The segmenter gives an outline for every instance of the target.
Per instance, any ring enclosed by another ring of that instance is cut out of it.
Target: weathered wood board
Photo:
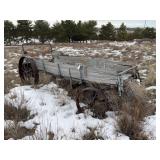
[[[106,59],[102,58],[83,57],[63,56],[56,56],[54,59],[54,63],[60,63],[64,64],[77,65],[75,64],[80,63],[88,67],[89,68],[94,69],[98,69],[96,68],[100,69],[97,71],[109,71],[114,73],[114,72],[118,73],[123,71],[133,66],[131,65],[123,62],[110,61]]]
[[[42,59],[35,59],[38,70],[41,70],[51,74],[53,74],[57,76],[63,76],[61,77],[71,78],[71,77],[78,80],[81,80],[93,82],[107,84],[116,85],[118,82],[118,73],[119,73],[132,67],[131,65],[122,63],[109,61],[101,58],[92,59],[92,58],[81,57],[77,57],[59,56],[61,57],[56,57],[54,60],[54,62],[50,62],[46,60]],[[124,76],[126,80],[126,76],[128,79],[131,75],[132,74],[128,74]],[[80,64],[82,66],[82,70],[79,70],[78,68]]]

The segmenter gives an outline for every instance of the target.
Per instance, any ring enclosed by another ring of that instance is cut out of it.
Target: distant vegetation
[[[126,27],[123,22],[119,28],[115,28],[110,22],[106,25],[102,25],[101,28],[97,28],[97,22],[92,20],[83,22],[81,21],[76,22],[72,20],[68,20],[55,23],[51,27],[48,22],[43,20],[38,20],[33,22],[29,20],[17,20],[17,25],[14,25],[11,21],[7,20],[5,21],[4,22],[4,42],[7,46],[13,44],[11,43],[18,44],[21,42],[34,42],[34,40],[40,40],[38,41],[44,43],[48,41],[59,42],[73,42],[77,41],[81,42],[85,42],[88,40],[97,40],[126,41],[135,39],[139,39],[148,38],[152,39],[156,38],[156,32],[155,28],[146,27],[146,28],[128,28]]]

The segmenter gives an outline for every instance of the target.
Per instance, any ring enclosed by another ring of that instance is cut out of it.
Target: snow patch
[[[114,56],[121,56],[123,54],[118,50],[114,50],[110,53]]]
[[[48,132],[54,133],[54,139],[83,139],[84,135],[90,132],[89,128],[96,128],[97,134],[105,139],[129,139],[128,137],[118,132],[116,128],[117,128],[116,116],[114,112],[107,112],[107,118],[100,120],[102,119],[93,118],[91,115],[93,114],[88,110],[84,111],[86,113],[76,114],[77,110],[76,104],[74,100],[67,96],[67,92],[62,89],[58,88],[56,84],[51,83],[38,89],[31,88],[31,86],[22,86],[11,89],[9,94],[5,95],[5,99],[10,102],[12,102],[11,95],[16,94],[17,96],[14,101],[14,106],[18,106],[22,93],[25,100],[25,105],[30,111],[31,109],[31,114],[36,114],[34,118],[29,120],[25,122],[21,122],[20,125],[27,128],[31,128],[35,127],[35,124],[39,124],[36,127],[35,135],[31,137],[24,137],[24,139],[33,139],[33,137],[40,137],[46,140]],[[60,102],[63,101],[63,103]]]
[[[150,139],[156,139],[156,115],[154,115],[146,117],[144,122],[143,125],[144,126],[143,129],[149,138]]]
[[[156,90],[156,86],[149,86],[151,87],[147,87],[146,90]]]
[[[109,45],[112,46],[122,47],[125,46],[132,46],[136,44],[136,41],[131,42],[123,41],[125,42],[121,42],[113,41],[115,42],[110,42]]]

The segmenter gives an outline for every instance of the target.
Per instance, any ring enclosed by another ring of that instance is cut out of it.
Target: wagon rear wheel
[[[29,82],[30,83],[35,85],[38,84],[39,80],[39,74],[35,61],[33,59],[25,57],[21,57],[19,61],[19,66],[18,64],[19,71],[19,75],[21,79],[22,82],[25,83]]]
[[[81,90],[77,90],[76,97],[76,103],[78,111],[77,113],[81,113],[83,112],[83,108],[81,108],[79,102],[80,104],[80,101],[84,102],[87,106],[91,108],[94,104],[97,96],[97,92],[98,90],[96,88],[88,87],[84,89],[80,91]]]

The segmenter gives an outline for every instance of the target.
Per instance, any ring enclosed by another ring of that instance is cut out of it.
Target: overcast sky
[[[111,22],[115,27],[119,27],[123,21],[124,23],[127,27],[152,27],[156,28],[156,21],[152,20],[97,20],[97,26],[99,27],[104,24],[108,24],[106,23]],[[59,20],[47,20],[50,24],[51,25],[52,25],[58,21],[61,21]],[[14,24],[16,24],[16,20],[12,22],[14,22]],[[77,23],[77,20],[76,21]]]
[[[119,27],[123,21],[124,23],[127,27],[145,27],[143,26],[148,27],[154,27],[155,29],[156,25],[156,21],[152,20],[145,20],[147,21],[143,20],[113,20],[107,21],[109,20],[105,21],[107,20],[102,21],[100,19],[98,22],[98,26],[100,26],[109,22],[111,22],[115,27]]]

